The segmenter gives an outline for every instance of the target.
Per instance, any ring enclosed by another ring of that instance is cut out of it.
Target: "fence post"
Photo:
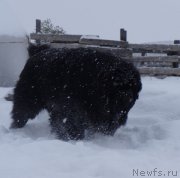
[[[36,33],[40,33],[41,31],[41,20],[37,19],[36,20]]]
[[[120,28],[120,41],[127,41],[127,31],[122,28],[121,30]]]
[[[41,33],[41,20],[37,19],[36,20],[36,33],[38,33],[36,34]],[[36,40],[36,43],[39,44],[40,44],[40,40]]]
[[[172,65],[173,68],[178,68],[179,67],[179,63],[177,62],[173,62]],[[174,44],[179,45],[180,44],[180,40],[174,40]],[[178,51],[177,54],[178,55],[179,55]]]

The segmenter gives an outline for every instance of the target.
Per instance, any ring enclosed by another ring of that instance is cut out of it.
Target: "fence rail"
[[[126,48],[128,47],[128,43],[123,41],[106,40],[98,39],[91,39],[81,38],[79,42],[80,44],[91,45],[103,46],[112,47]]]
[[[30,36],[31,39],[35,40],[39,40],[44,42],[57,43],[78,43],[82,35],[59,35],[45,34],[41,34],[31,33]]]
[[[156,62],[161,63],[166,62],[171,63],[176,62],[180,62],[180,56],[134,56],[136,57],[132,57],[131,61],[134,62]]]
[[[134,53],[145,53],[143,52],[148,53],[163,53],[176,52],[180,52],[180,45],[174,45],[158,44],[129,44],[129,48],[131,48],[132,49]]]
[[[157,67],[138,67],[139,70],[141,74],[145,75],[156,76],[180,76],[180,68],[173,68]]]
[[[76,43],[51,43],[51,47],[54,48],[77,48],[81,47],[94,49],[99,51],[106,52],[110,52],[116,56],[118,57],[125,58],[131,58],[132,54],[132,50],[131,49],[123,48],[111,47],[111,48],[103,46],[101,46],[87,45]]]

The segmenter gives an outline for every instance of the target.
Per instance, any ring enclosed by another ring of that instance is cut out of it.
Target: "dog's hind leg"
[[[52,132],[54,132],[59,139],[66,140],[66,141],[71,140],[80,140],[84,138],[84,137],[86,125],[85,119],[86,121],[86,116],[85,111],[83,111],[81,106],[79,105],[77,101],[75,101],[71,98],[68,98],[64,97],[66,98],[61,98],[61,100],[60,101],[56,101],[53,103],[52,103],[49,111],[50,115],[50,123],[52,128]]]

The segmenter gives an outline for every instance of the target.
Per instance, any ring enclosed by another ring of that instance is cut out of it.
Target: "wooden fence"
[[[30,34],[30,38],[34,40],[38,43],[42,42],[43,43],[48,43],[54,48],[60,48],[64,47],[69,48],[86,47],[95,49],[103,51],[110,51],[115,55],[123,58],[129,62],[132,62],[139,70],[142,75],[165,76],[180,76],[180,49],[179,40],[175,40],[173,45],[157,44],[129,44],[127,41],[127,33],[125,29],[120,29],[120,41],[110,40],[105,40],[96,38],[91,38],[91,36],[75,35],[53,35],[41,34],[41,24],[39,20],[36,20],[36,33]]]
[[[80,35],[50,35],[40,34],[36,34],[32,33],[34,34],[30,34],[30,38],[37,41],[41,41],[43,43],[49,43],[49,45],[53,48],[64,48],[62,47],[69,48],[73,48],[84,47],[94,49],[105,52],[111,52],[116,56],[120,57],[131,58],[132,54],[132,50],[128,48],[128,43],[124,41],[103,40],[101,39],[91,39],[91,37],[89,35],[87,39],[86,36]]]
[[[148,75],[157,76],[161,75],[166,76],[180,76],[180,70],[179,66],[180,60],[180,45],[173,45],[153,44],[129,44],[129,47],[132,49],[133,53],[132,58],[129,60],[132,62],[137,66],[141,74]]]

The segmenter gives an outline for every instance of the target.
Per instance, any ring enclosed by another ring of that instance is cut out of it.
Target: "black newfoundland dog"
[[[10,128],[21,128],[27,123],[28,119],[33,119],[42,109],[46,109],[49,113],[50,117],[50,122],[52,130],[56,134],[59,139],[66,140],[78,140],[84,138],[86,129],[92,133],[98,132],[109,135],[113,135],[118,128],[126,123],[129,110],[131,109],[135,102],[141,89],[141,81],[139,73],[135,67],[130,63],[116,57],[110,53],[105,53],[98,50],[93,50],[88,48],[66,49],[55,49],[51,48],[46,45],[30,45],[29,50],[29,58],[22,72],[14,90],[14,100],[12,112],[12,117],[13,121]]]

